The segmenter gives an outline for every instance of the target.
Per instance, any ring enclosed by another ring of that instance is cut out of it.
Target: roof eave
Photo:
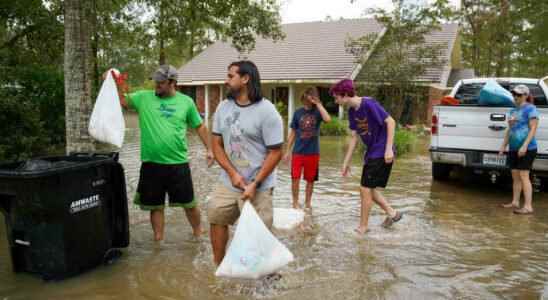
[[[363,57],[362,63],[358,63],[355,67],[351,74],[350,79],[353,80],[358,76],[360,72],[363,67],[363,63],[367,62],[367,61],[372,54],[374,50],[384,35],[386,31],[386,28],[383,28],[380,32],[377,38],[374,42],[372,47],[367,52]]]

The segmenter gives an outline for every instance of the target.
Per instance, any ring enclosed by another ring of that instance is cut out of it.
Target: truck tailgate
[[[507,107],[456,106],[435,106],[434,113],[438,119],[438,134],[432,137],[432,146],[439,148],[492,151],[498,151],[503,141],[505,131],[508,126],[507,119],[507,114],[511,109]],[[538,108],[540,116],[539,125],[536,136],[538,144],[538,150],[539,154],[548,154],[548,112],[548,108]]]

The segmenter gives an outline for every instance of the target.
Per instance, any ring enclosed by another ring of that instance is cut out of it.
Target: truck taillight
[[[438,119],[437,115],[432,115],[432,119],[431,134],[433,135],[437,135],[438,133]]]

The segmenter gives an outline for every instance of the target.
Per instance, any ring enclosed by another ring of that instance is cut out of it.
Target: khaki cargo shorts
[[[242,194],[241,192],[236,192],[221,184],[217,184],[208,203],[208,219],[210,224],[221,225],[232,225],[236,222],[240,215],[244,202],[241,198]],[[270,229],[272,228],[273,220],[273,206],[272,202],[273,196],[273,188],[263,191],[257,191],[254,199],[252,199],[251,203],[266,226]]]

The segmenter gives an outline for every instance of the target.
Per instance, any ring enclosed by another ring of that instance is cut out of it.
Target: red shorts
[[[294,154],[292,156],[292,179],[300,179],[304,168],[304,179],[308,182],[317,181],[318,179],[319,154],[308,155]]]

